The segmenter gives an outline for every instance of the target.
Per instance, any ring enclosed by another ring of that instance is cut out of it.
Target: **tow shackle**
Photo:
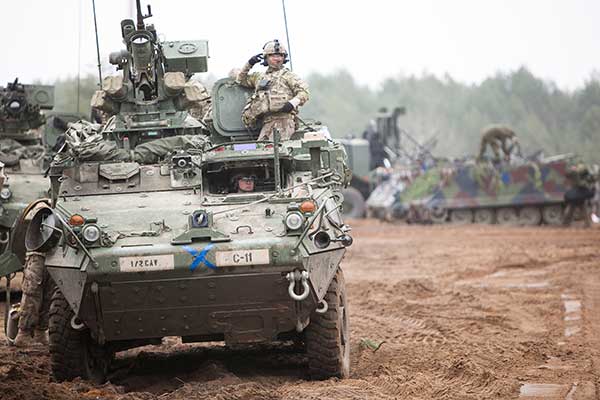
[[[288,292],[291,298],[296,301],[301,301],[307,298],[310,292],[308,281],[309,275],[307,271],[302,271],[296,270],[293,272],[289,272],[286,276],[287,280],[290,282],[288,288]],[[294,289],[296,282],[301,282],[303,289],[302,294],[295,294]]]

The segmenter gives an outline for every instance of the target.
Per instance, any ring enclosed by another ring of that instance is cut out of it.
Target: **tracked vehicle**
[[[180,336],[184,342],[223,341],[228,344],[249,344],[290,340],[304,341],[311,378],[346,377],[349,372],[349,338],[347,302],[340,262],[352,239],[340,215],[341,189],[349,181],[344,147],[328,140],[309,126],[295,133],[293,140],[279,142],[276,130],[274,142],[255,142],[258,132],[248,131],[241,122],[241,112],[250,93],[228,78],[217,82],[213,89],[212,124],[204,137],[182,120],[172,96],[152,95],[150,100],[137,98],[149,94],[134,87],[145,82],[124,78],[124,86],[128,86],[128,105],[121,107],[115,118],[129,123],[110,123],[94,134],[86,131],[87,139],[100,134],[113,142],[90,140],[103,148],[109,143],[117,147],[118,158],[152,143],[150,137],[165,137],[177,144],[167,149],[158,161],[81,159],[88,149],[58,156],[51,168],[52,206],[36,212],[26,237],[27,248],[46,252],[46,267],[59,289],[52,299],[50,325],[52,375],[59,381],[79,376],[97,381],[105,380],[114,352],[149,344],[159,344],[165,336]],[[195,72],[206,71],[206,46],[197,46],[193,55],[187,43],[174,43],[181,66],[201,65]],[[131,30],[132,21],[123,21],[125,39],[128,43],[142,35],[153,45],[159,60],[166,47],[153,40],[143,22],[138,3],[138,24]],[[255,176],[255,191],[239,193],[234,180],[241,173]],[[135,63],[135,54],[123,52],[123,69],[129,71]],[[166,83],[160,77],[162,65],[174,66],[169,57],[157,66],[157,88]]]
[[[398,196],[393,208],[403,211],[403,216],[411,222],[424,222],[465,224],[470,223],[520,225],[533,226],[543,223],[551,225],[561,224],[565,193],[568,189],[568,180],[567,173],[572,161],[570,156],[558,156],[543,160],[531,160],[514,164],[475,163],[464,165],[455,165],[439,166],[416,179],[414,183],[403,193]]]

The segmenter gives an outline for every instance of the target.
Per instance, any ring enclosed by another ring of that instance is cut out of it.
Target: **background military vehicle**
[[[409,188],[398,196],[394,208],[403,212],[403,216],[414,222],[442,222],[465,223],[537,225],[541,223],[556,225],[562,223],[562,211],[564,204],[564,195],[568,188],[567,171],[572,162],[572,156],[566,155],[541,159],[519,160],[495,165],[490,162],[480,163],[471,162],[440,165],[417,178]]]
[[[181,336],[184,342],[223,340],[230,345],[299,339],[305,342],[310,374],[313,378],[344,377],[349,373],[349,337],[347,303],[343,276],[339,263],[352,240],[340,214],[341,188],[349,178],[344,148],[308,127],[297,132],[293,141],[255,142],[258,132],[251,132],[241,123],[241,111],[251,94],[228,78],[217,82],[213,89],[213,111],[209,137],[198,135],[196,125],[181,123],[189,118],[177,111],[179,91],[170,91],[168,73],[206,72],[207,42],[158,42],[153,28],[144,24],[138,0],[138,21],[124,20],[121,25],[128,52],[121,52],[123,77],[113,95],[108,89],[97,96],[107,102],[120,103],[117,115],[100,130],[89,123],[71,127],[67,134],[70,150],[58,155],[51,168],[52,206],[35,213],[25,241],[29,249],[46,252],[45,265],[59,288],[51,303],[50,346],[52,375],[58,380],[80,377],[102,381],[106,376],[114,352],[147,344],[159,344],[164,336]],[[237,193],[236,178],[241,174],[253,176],[256,185],[254,193]],[[138,72],[140,56],[151,55],[154,82]],[[99,135],[110,137],[114,141],[97,141]],[[99,153],[110,161],[95,161]],[[146,158],[149,146],[154,157]],[[142,43],[146,46],[142,52],[136,46]],[[181,133],[193,135],[167,137]],[[133,151],[134,159],[125,158]]]
[[[43,175],[46,150],[43,141],[46,117],[42,110],[52,110],[54,102],[54,87],[45,85],[28,85],[20,83],[17,79],[0,88],[0,160],[5,166],[4,170],[6,177],[0,189],[0,277],[10,274],[22,268],[24,253],[22,246],[25,225],[16,223],[25,207],[35,200],[48,196],[49,181]],[[13,238],[14,234],[20,237]]]
[[[363,138],[341,139],[347,151],[349,162],[353,173],[350,187],[343,190],[344,198],[343,210],[344,216],[358,218],[366,216],[385,217],[399,192],[403,191],[413,178],[418,175],[424,166],[433,164],[435,160],[431,152],[436,143],[435,138],[422,145],[399,126],[399,117],[405,114],[405,108],[396,106],[392,111],[382,108],[375,119],[371,121],[363,134]]]

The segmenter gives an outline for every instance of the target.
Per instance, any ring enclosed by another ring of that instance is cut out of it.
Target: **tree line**
[[[537,78],[526,67],[507,73],[498,73],[478,84],[467,84],[456,81],[449,76],[437,77],[431,74],[392,77],[384,80],[376,89],[359,84],[349,72],[342,70],[329,74],[314,73],[305,77],[310,87],[311,99],[302,109],[301,118],[318,120],[327,125],[335,137],[360,136],[368,122],[382,106],[391,109],[397,106],[406,107],[407,113],[400,119],[400,125],[413,136],[423,142],[435,136],[439,142],[433,153],[440,156],[455,157],[477,154],[482,129],[489,124],[502,123],[512,127],[519,136],[525,155],[542,149],[546,155],[575,153],[590,161],[599,159],[600,149],[600,79],[593,73],[581,88],[571,91],[561,90],[555,83]],[[55,82],[56,110],[72,112],[77,111],[77,79],[69,78]],[[79,80],[79,112],[89,115],[89,101],[97,85],[97,78],[91,75]],[[214,76],[209,76],[204,80],[209,84],[214,81]]]

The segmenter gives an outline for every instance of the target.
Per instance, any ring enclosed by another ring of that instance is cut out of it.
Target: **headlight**
[[[9,189],[11,188],[4,188],[0,190],[0,199],[4,201],[9,200],[12,195],[12,191]]]
[[[291,212],[286,216],[285,223],[286,227],[290,230],[296,230],[300,228],[301,228],[302,224],[303,224],[304,220],[303,216],[298,212]]]
[[[83,228],[82,233],[83,238],[86,242],[91,243],[95,242],[100,238],[101,232],[99,227],[95,225],[88,225]]]

